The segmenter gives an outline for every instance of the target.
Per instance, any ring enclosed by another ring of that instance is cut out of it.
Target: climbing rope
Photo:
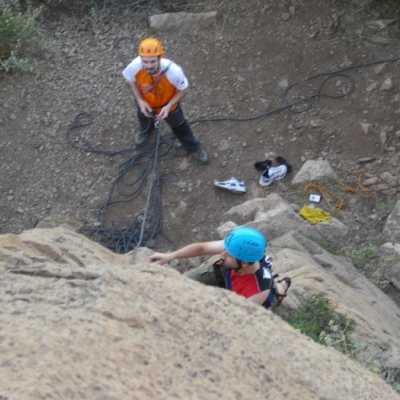
[[[373,193],[371,190],[362,185],[361,179],[363,174],[354,172],[347,172],[344,176],[339,182],[339,187],[342,191],[356,194],[361,197],[367,199],[371,197]],[[332,191],[320,185],[313,183],[309,183],[304,189],[305,194],[310,188],[314,188],[318,190],[326,201],[328,205],[332,210],[337,211],[341,209],[344,204],[344,200],[338,195]],[[344,187],[343,183],[348,176],[357,176],[357,182],[361,190],[365,192],[365,193],[359,191],[351,187]],[[328,194],[337,199],[339,204],[335,207],[334,207],[331,202]]]
[[[121,154],[126,156],[126,160],[119,165],[117,176],[110,189],[107,197],[98,212],[99,227],[87,228],[81,228],[79,231],[95,241],[117,253],[126,253],[136,249],[140,246],[151,248],[157,247],[162,237],[173,246],[174,242],[163,233],[163,228],[161,211],[162,207],[161,188],[163,181],[177,182],[179,178],[173,172],[169,172],[169,179],[166,172],[160,174],[159,167],[160,158],[168,159],[178,156],[172,135],[161,135],[161,125],[158,120],[155,125],[157,134],[156,142],[150,144],[134,155],[131,154],[132,148],[119,151],[106,151],[93,148],[81,134],[80,128],[94,122],[88,113],[79,113],[74,120],[76,124],[70,127],[67,132],[67,142],[79,149],[105,155],[114,155]],[[148,191],[145,209],[135,213],[131,220],[115,220],[107,223],[107,213],[125,203],[132,204],[145,189]],[[72,133],[76,132],[76,142],[72,138]],[[88,119],[82,122],[83,117]]]
[[[354,69],[367,67],[384,63],[390,63],[400,61],[400,57],[390,59],[386,59],[347,67],[335,71],[318,73],[311,76],[303,80],[294,83],[288,86],[282,93],[282,99],[283,105],[252,117],[246,117],[242,118],[238,117],[228,117],[224,116],[211,118],[200,118],[190,121],[190,124],[206,122],[229,121],[250,121],[257,120],[284,110],[288,110],[294,113],[302,113],[311,109],[316,101],[319,97],[325,97],[335,99],[343,98],[353,93],[355,86],[355,80],[349,75],[343,72]],[[291,91],[297,86],[302,83],[310,81],[320,77],[324,77],[321,82],[317,85],[315,92],[296,101],[289,102],[288,98]],[[349,84],[349,88],[341,94],[335,95],[322,92],[324,87],[331,79],[341,77],[348,80]],[[303,104],[305,105],[301,108],[297,107]]]
[[[345,174],[345,175],[339,182],[339,187],[342,191],[356,194],[361,197],[367,199],[371,197],[373,193],[372,190],[369,189],[362,185],[361,178],[362,180],[362,174],[360,173],[353,172],[349,172]],[[357,181],[358,185],[363,192],[361,192],[351,187],[343,187],[343,183],[346,179],[347,177],[353,175],[357,177]]]
[[[115,151],[97,149],[87,140],[80,130],[93,123],[93,118],[89,113],[82,111],[75,116],[73,125],[66,131],[66,141],[73,147],[85,152],[90,152],[109,156],[118,155],[126,156],[126,160],[118,166],[118,174],[110,189],[106,200],[100,208],[98,214],[100,228],[83,228],[79,230],[95,241],[118,253],[125,253],[136,249],[140,246],[155,248],[158,244],[161,236],[170,242],[173,248],[173,242],[162,232],[162,209],[161,190],[162,182],[169,180],[175,182],[179,180],[176,174],[172,174],[172,178],[166,179],[166,173],[160,173],[158,169],[158,160],[162,158],[170,158],[178,156],[172,133],[161,135],[161,128],[157,128],[157,139],[136,154],[132,155],[133,149],[126,149]],[[282,93],[282,105],[252,117],[230,117],[224,116],[209,118],[199,118],[189,121],[190,124],[207,122],[230,121],[250,121],[260,119],[284,110],[296,113],[302,113],[310,110],[319,96],[337,99],[347,96],[355,90],[355,83],[352,77],[343,72],[350,70],[379,64],[400,61],[400,57],[344,67],[336,71],[319,73],[289,85]],[[104,221],[108,209],[118,204],[132,202],[146,187],[150,176],[149,190],[144,211],[137,212],[131,221],[112,221],[110,225]],[[323,78],[314,93],[295,101],[288,101],[290,92],[299,84],[319,78]],[[314,187],[318,189],[329,205],[334,210],[339,210],[343,205],[343,199],[324,187],[313,184],[309,184],[304,190]],[[349,81],[349,89],[340,95],[329,94],[323,91],[325,85],[332,79],[340,77]],[[133,49],[134,40],[130,37],[126,36],[118,39],[115,43],[114,47],[123,65],[127,65],[126,59],[120,50],[120,44],[128,41]],[[134,168],[138,170],[136,179],[132,182],[128,180],[127,176]],[[328,194],[336,198],[340,202],[336,207],[332,206]],[[362,193],[353,191],[363,197]],[[164,150],[159,152],[161,145]],[[360,185],[363,190],[369,190]],[[350,187],[344,190],[350,192]]]
[[[75,115],[73,124],[68,128],[65,134],[66,140],[68,144],[75,148],[83,151],[97,154],[108,155],[129,154],[132,149],[128,149],[115,151],[112,151],[97,149],[85,138],[81,131],[81,128],[89,126],[93,123],[93,119],[92,115],[84,111],[80,111]]]
[[[307,193],[310,188],[314,188],[319,191],[322,196],[326,201],[328,205],[332,210],[336,211],[340,210],[343,206],[344,204],[344,200],[339,196],[332,191],[320,185],[314,183],[310,183],[304,188],[304,192]],[[328,195],[330,195],[339,201],[336,207],[333,206],[330,199]]]
[[[153,196],[153,192],[156,187],[158,188],[160,187],[158,170],[158,154],[159,146],[161,135],[161,120],[156,120],[154,124],[156,132],[156,144],[154,150],[153,162],[153,166],[147,199],[141,227],[139,239],[136,245],[134,253],[133,260],[135,259],[136,251],[142,244],[144,232],[150,229],[145,227],[148,223],[147,215],[149,208],[150,203]],[[156,234],[161,230],[161,226],[156,225],[156,230],[152,230],[152,234]],[[157,196],[157,204],[161,209],[161,196]],[[157,220],[161,223],[161,218]],[[154,184],[158,183],[157,186]],[[154,237],[152,235],[151,239]]]

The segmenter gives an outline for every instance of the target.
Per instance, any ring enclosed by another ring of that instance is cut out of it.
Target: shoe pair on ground
[[[255,168],[259,170],[264,171],[262,175],[259,182],[261,186],[267,186],[271,185],[274,181],[282,179],[291,171],[291,167],[286,161],[283,157],[278,156],[276,159],[281,165],[277,167],[272,167],[272,160],[266,160],[262,162],[255,162]],[[225,181],[214,181],[214,185],[222,189],[230,191],[237,194],[242,194],[246,193],[246,189],[244,181],[240,181],[234,177],[233,177]]]
[[[209,162],[209,157],[206,151],[200,147],[198,151],[196,152],[191,153],[200,164],[208,164]],[[151,133],[143,133],[139,132],[135,134],[134,142],[136,147],[139,147],[146,143],[149,138],[150,134]]]
[[[276,160],[280,165],[277,167],[272,167],[272,161],[268,160],[261,162],[255,162],[255,168],[259,170],[263,170],[264,171],[260,178],[259,184],[264,187],[271,185],[275,181],[283,179],[286,175],[288,173],[291,171],[291,167],[286,161],[283,157],[277,156]]]

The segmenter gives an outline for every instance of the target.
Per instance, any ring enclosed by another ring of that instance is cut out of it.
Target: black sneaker
[[[262,162],[256,162],[254,165],[256,169],[260,171],[264,171],[272,166],[272,161],[267,159],[268,160],[266,160]]]
[[[209,157],[207,153],[204,149],[200,148],[199,149],[197,152],[192,153],[195,158],[197,159],[198,163],[203,164],[208,164],[209,162]]]

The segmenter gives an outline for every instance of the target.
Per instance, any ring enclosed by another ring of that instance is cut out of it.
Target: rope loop
[[[345,174],[345,175],[339,182],[339,187],[342,191],[347,192],[354,193],[361,197],[366,199],[371,198],[373,194],[372,190],[369,189],[362,185],[361,178],[362,180],[362,174],[360,173],[353,172],[349,172]],[[359,191],[351,187],[343,187],[343,183],[347,177],[352,175],[356,176],[358,185],[362,191],[362,192]]]
[[[363,174],[354,172],[347,172],[344,176],[339,182],[339,187],[342,191],[356,194],[361,197],[367,199],[373,196],[373,191],[369,189],[362,185],[361,179]],[[344,205],[344,200],[338,195],[329,189],[320,185],[313,183],[309,183],[304,189],[305,194],[310,188],[314,188],[319,191],[322,196],[326,201],[328,205],[332,210],[337,211],[341,209]],[[352,187],[343,187],[343,183],[347,177],[352,175],[356,176],[358,184],[360,188],[364,193],[357,190]],[[338,204],[335,208],[332,204],[328,194],[338,200]]]
[[[344,200],[338,195],[332,191],[320,185],[314,183],[310,183],[304,188],[304,192],[307,193],[307,192],[310,188],[314,188],[318,190],[322,196],[326,201],[328,205],[332,210],[336,211],[340,210],[343,206],[344,204]],[[333,197],[338,200],[338,205],[335,207],[333,206],[331,201],[328,195],[332,196]]]

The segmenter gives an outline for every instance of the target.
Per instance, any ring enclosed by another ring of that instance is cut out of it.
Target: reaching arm
[[[220,241],[204,242],[194,243],[189,245],[170,253],[155,253],[149,257],[149,262],[156,262],[160,264],[164,264],[174,259],[195,257],[205,255],[211,255],[223,253],[224,249],[223,241],[221,239]]]

